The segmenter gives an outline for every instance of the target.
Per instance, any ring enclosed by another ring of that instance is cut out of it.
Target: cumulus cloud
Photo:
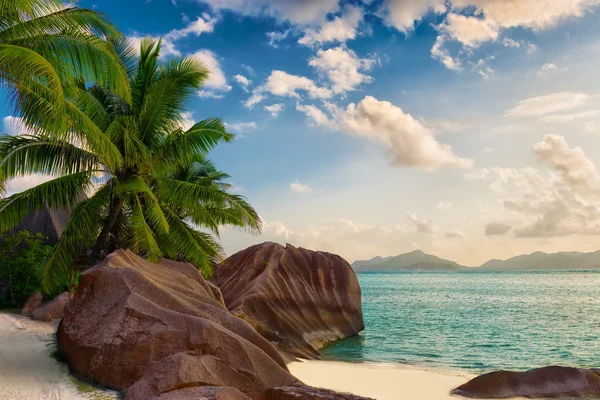
[[[196,123],[193,116],[194,113],[189,111],[181,114],[181,128],[185,131],[189,130]]]
[[[264,85],[255,88],[250,98],[245,103],[245,107],[251,108],[265,99],[267,94],[283,97],[292,97],[297,99],[301,99],[301,91],[307,93],[310,98],[319,98],[323,99],[333,97],[333,91],[327,88],[318,86],[315,82],[307,77],[289,74],[285,71],[273,70]]]
[[[335,13],[339,11],[339,0],[198,0],[201,2],[210,5],[215,11],[222,10],[229,10],[243,15],[252,16],[267,16],[272,17],[282,22],[287,21],[294,24],[303,25],[310,25],[322,23],[326,20],[326,16],[331,13]]]
[[[505,116],[512,117],[539,117],[557,112],[571,110],[585,105],[593,96],[582,93],[561,92],[530,98],[519,102],[517,106],[505,112]]]
[[[384,22],[387,26],[394,27],[399,30],[406,33],[414,28],[415,22],[421,20],[428,12],[443,13],[446,11],[446,7],[445,0],[415,0],[411,1],[397,0],[384,0],[379,11],[379,15],[383,18]]]
[[[506,28],[517,27],[525,27],[538,30],[547,28],[555,25],[563,19],[571,17],[580,17],[595,6],[600,4],[600,0],[571,0],[551,1],[529,0],[453,0],[452,5],[457,9],[463,9],[469,7],[474,7],[480,12],[484,14],[486,18],[501,26]]]
[[[293,192],[301,194],[309,194],[313,192],[313,190],[310,186],[300,183],[298,179],[294,182],[294,183],[290,184],[290,188]]]
[[[338,16],[322,25],[319,29],[307,29],[303,37],[298,40],[299,44],[308,46],[319,45],[330,42],[341,42],[343,43],[356,37],[358,28],[363,18],[363,10],[358,7],[349,5],[345,7],[342,15]]]
[[[264,106],[264,110],[270,113],[271,117],[276,118],[279,114],[279,113],[283,111],[284,107],[284,103],[278,103],[276,104],[271,105],[267,106]]]
[[[495,41],[499,35],[498,26],[492,22],[478,17],[466,16],[454,13],[450,13],[447,17],[445,22],[437,28],[446,33],[453,39],[468,47],[476,47],[485,42],[491,41]]]
[[[318,72],[328,77],[332,84],[332,89],[334,93],[338,94],[354,90],[361,84],[372,82],[373,78],[361,72],[370,70],[376,61],[372,59],[360,59],[355,52],[343,46],[338,47],[325,50],[319,50],[316,55],[309,60],[309,65],[317,69]]]
[[[511,225],[506,224],[501,222],[492,222],[485,225],[485,231],[484,231],[486,236],[500,236],[504,235],[509,232],[512,228]]]
[[[600,178],[595,166],[580,147],[570,147],[564,137],[556,135],[546,135],[542,141],[534,145],[533,150],[539,162],[549,167],[552,171],[546,176],[535,168],[511,169],[499,168],[475,171],[470,171],[468,179],[483,179],[492,181],[491,187],[497,194],[505,194],[510,187],[511,197],[505,197],[501,202],[505,211],[514,217],[520,217],[521,223],[514,231],[516,237],[550,237],[574,235],[600,235]]]
[[[191,57],[201,62],[210,72],[209,77],[203,84],[204,89],[198,94],[202,97],[212,97],[219,98],[223,96],[222,93],[231,90],[231,86],[228,85],[227,80],[215,53],[209,50],[200,50],[192,54]]]
[[[324,104],[333,117],[331,119],[321,110],[314,106],[301,108],[317,124],[384,144],[387,148],[389,156],[393,165],[401,167],[412,167],[432,171],[445,167],[466,168],[472,165],[474,161],[456,156],[450,146],[437,141],[432,131],[411,115],[389,102],[378,100],[371,96],[367,96],[358,104],[351,103],[345,110],[328,103]]]

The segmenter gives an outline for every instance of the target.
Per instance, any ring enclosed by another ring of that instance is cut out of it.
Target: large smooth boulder
[[[59,295],[49,302],[39,307],[35,308],[32,313],[32,317],[36,320],[46,322],[50,322],[57,319],[61,318],[64,312],[64,310],[69,301],[69,292],[64,292]]]
[[[329,253],[312,251],[288,245],[284,247],[275,243],[266,243],[250,247],[232,256],[216,267],[213,281],[221,290],[226,306],[234,313],[252,324],[258,332],[275,344],[283,351],[298,357],[311,358],[318,356],[321,348],[330,342],[356,335],[364,329],[361,302],[361,290],[355,273],[350,266],[342,257]]]
[[[25,304],[21,312],[23,316],[31,317],[34,310],[40,306],[43,302],[44,297],[42,293],[37,291],[30,295]]]
[[[453,390],[452,394],[469,398],[484,399],[499,399],[519,397],[534,398],[557,398],[600,397],[600,369],[580,369],[565,367],[551,366],[522,372],[498,371],[482,375]]]
[[[232,315],[219,299],[217,288],[205,281],[193,265],[165,260],[155,264],[145,260],[128,251],[120,250],[108,256],[102,263],[82,274],[77,292],[67,306],[57,334],[60,345],[74,371],[80,375],[112,388],[126,390],[126,399],[198,399],[185,393],[207,391],[204,387],[217,386],[232,387],[252,399],[263,399],[265,390],[274,386],[298,384],[298,380],[290,374],[279,352],[246,322]],[[218,393],[207,398],[224,399],[236,399],[227,394]]]

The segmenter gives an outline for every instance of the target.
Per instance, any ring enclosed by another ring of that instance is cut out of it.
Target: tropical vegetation
[[[41,290],[38,279],[45,261],[52,248],[46,244],[46,239],[41,233],[33,234],[28,231],[24,230],[10,234],[4,233],[0,235],[0,276],[6,281],[4,285],[5,289],[4,293],[0,293],[0,307],[14,307],[24,302],[30,294],[37,290]],[[65,280],[62,286],[69,283]],[[57,293],[49,293],[52,295]]]
[[[54,179],[25,191],[0,199],[0,233],[13,229],[29,212],[46,208],[75,207],[65,230],[49,255],[40,276],[44,291],[51,291],[60,286],[74,266],[93,265],[117,248],[129,249],[153,261],[163,257],[191,262],[206,274],[210,274],[213,265],[221,259],[223,252],[213,235],[219,235],[219,227],[225,225],[260,232],[260,218],[242,196],[230,193],[231,186],[224,181],[229,177],[215,168],[205,157],[218,143],[234,140],[217,117],[184,127],[186,101],[199,90],[209,73],[202,64],[192,58],[182,58],[166,61],[159,60],[161,43],[145,38],[138,49],[132,49],[123,38],[106,36],[107,54],[116,54],[127,79],[126,88],[115,89],[113,84],[119,75],[117,69],[108,79],[100,77],[92,82],[94,71],[87,71],[85,65],[70,62],[79,55],[64,56],[57,64],[71,66],[71,77],[64,80],[61,72],[55,82],[35,68],[27,70],[24,78],[9,75],[9,84],[17,95],[17,105],[29,130],[27,134],[0,137],[0,168],[2,185],[9,179],[31,174],[51,175]],[[54,84],[67,89],[61,92],[62,100],[50,92]],[[33,1],[16,1],[25,4],[44,4],[53,2]],[[107,58],[103,69],[109,70]]]

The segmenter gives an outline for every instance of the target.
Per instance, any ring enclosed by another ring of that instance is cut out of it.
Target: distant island
[[[505,260],[492,259],[478,267],[469,267],[461,265],[453,261],[427,254],[420,250],[391,257],[376,257],[370,260],[355,261],[352,266],[356,272],[383,271],[464,271],[536,271],[559,270],[577,270],[600,269],[600,251],[588,253],[574,252],[560,252],[551,254],[540,252],[518,256]]]

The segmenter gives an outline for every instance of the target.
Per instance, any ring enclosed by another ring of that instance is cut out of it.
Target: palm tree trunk
[[[100,254],[105,244],[109,234],[114,226],[119,215],[121,211],[124,201],[125,200],[121,198],[117,198],[112,207],[103,228],[94,245],[90,256],[88,259],[88,268],[89,268],[97,264],[100,260]]]

